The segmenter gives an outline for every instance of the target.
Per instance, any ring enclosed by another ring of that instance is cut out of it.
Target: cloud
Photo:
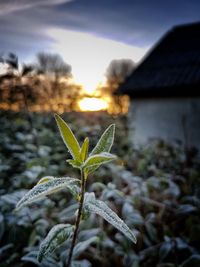
[[[81,31],[95,34],[99,36],[119,41],[133,45],[145,46],[152,45],[168,30],[174,25],[183,23],[192,22],[200,19],[199,14],[200,4],[200,0],[184,0],[180,2],[172,0],[165,1],[155,0],[150,1],[142,0],[128,0],[124,1],[118,0],[102,0],[100,1],[88,0],[82,1],[72,1],[71,3],[59,5],[55,8],[53,14],[49,9],[44,11],[48,13],[45,17],[54,22],[54,26],[71,29],[77,31]]]
[[[133,46],[142,47],[146,48],[151,46],[169,29],[176,24],[191,22],[199,19],[200,0],[184,0],[180,2],[172,0],[164,1],[156,0],[152,0],[151,3],[145,0],[128,0],[124,1],[118,0],[104,0],[98,1],[90,0],[78,1],[56,0],[0,0],[0,37],[1,41],[0,48],[0,53],[6,51],[12,51],[17,53],[25,59],[38,51],[47,51],[55,41],[52,37],[47,34],[48,28],[58,28],[77,32],[88,33],[106,39],[112,40]]]
[[[38,6],[51,5],[55,5],[71,2],[71,0],[9,0],[3,1],[5,0],[0,0],[0,15],[6,15],[13,12],[22,10],[27,9]]]
[[[0,40],[1,38],[0,47],[0,54],[5,54],[9,52],[12,52],[17,54],[21,60],[25,60],[30,57],[30,55],[34,54],[38,51],[48,49],[49,42],[50,44],[52,40],[45,35],[46,26],[44,22],[38,17],[34,19],[34,15],[30,16],[31,15],[25,10],[19,13],[15,12],[6,16],[0,16]]]

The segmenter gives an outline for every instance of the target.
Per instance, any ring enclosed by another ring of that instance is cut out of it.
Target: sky
[[[72,71],[77,81],[89,88],[92,88],[101,80],[106,69],[112,59],[116,59],[129,58],[136,62],[140,61],[150,48],[170,29],[175,25],[193,22],[200,21],[200,0],[124,0],[33,0],[0,0],[0,55],[10,52],[16,53],[21,61],[34,61],[35,54],[41,51],[46,52],[58,53],[63,57],[66,62],[72,66]]]

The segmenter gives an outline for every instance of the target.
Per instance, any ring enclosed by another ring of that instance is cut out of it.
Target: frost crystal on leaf
[[[109,126],[102,135],[100,139],[95,147],[90,154],[90,156],[104,152],[110,152],[111,148],[113,144],[115,131],[115,125],[113,124]]]
[[[38,256],[38,261],[41,262],[44,256],[45,256],[50,253],[51,253],[59,246],[71,236],[73,232],[73,226],[69,224],[58,224],[51,229],[47,236],[42,242],[40,246],[40,248]]]
[[[84,204],[84,208],[89,212],[95,213],[99,215],[105,219],[105,220],[111,224],[120,231],[128,238],[133,242],[136,243],[136,238],[132,231],[129,228],[124,222],[123,220],[119,218],[117,214],[108,207],[105,203],[101,201],[96,199],[94,193],[86,193],[85,198]]]
[[[44,182],[38,184],[31,189],[17,204],[16,209],[19,209],[24,206],[28,204],[38,200],[45,196],[61,190],[66,188],[67,189],[75,196],[79,193],[79,189],[77,185],[78,185],[79,181],[78,179],[67,177],[62,177],[64,178],[59,178],[47,179],[46,182],[42,181]],[[41,178],[40,182],[42,180]]]
[[[95,155],[89,157],[85,162],[83,166],[83,167],[88,173],[92,171],[97,169],[100,165],[111,162],[112,161],[116,159],[117,157],[114,155],[109,153],[103,152],[105,153],[102,153]]]

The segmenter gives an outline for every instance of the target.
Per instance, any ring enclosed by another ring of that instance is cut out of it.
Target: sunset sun
[[[108,107],[108,102],[107,104],[106,100],[99,98],[83,98],[79,103],[79,107],[81,111],[91,111],[106,110]]]

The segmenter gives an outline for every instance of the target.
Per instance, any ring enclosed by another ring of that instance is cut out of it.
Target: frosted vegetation
[[[199,222],[200,214],[200,166],[199,157],[194,149],[187,154],[180,142],[172,146],[159,140],[155,140],[138,149],[131,147],[127,137],[126,117],[115,117],[109,116],[104,113],[94,113],[92,117],[82,113],[65,113],[63,117],[77,137],[81,151],[81,162],[87,162],[85,156],[88,147],[90,156],[99,139],[100,134],[110,125],[116,124],[115,140],[111,151],[102,153],[112,153],[119,156],[107,164],[103,164],[87,176],[85,199],[89,197],[90,201],[84,201],[83,210],[77,238],[72,257],[71,267],[145,267],[149,266],[166,267],[200,267],[200,226]],[[0,207],[0,267],[66,267],[69,254],[79,208],[81,188],[80,169],[81,164],[72,157],[64,145],[52,114],[46,113],[41,114],[33,113],[29,116],[25,113],[6,112],[0,111]],[[109,209],[115,212],[126,224],[137,239],[136,244],[127,236],[106,220],[107,216],[112,215]],[[27,195],[35,187],[44,188],[49,184],[51,193],[43,195],[42,197],[15,210],[17,203]],[[108,209],[99,216],[98,204],[106,203]],[[64,183],[59,183],[61,187],[53,188],[51,182],[55,179],[61,179]]]
[[[82,245],[76,243],[78,236],[79,225],[85,212],[89,213],[91,212],[99,215],[120,231],[133,242],[136,243],[136,238],[134,234],[124,222],[124,221],[119,218],[117,214],[102,201],[96,199],[94,193],[85,193],[85,189],[88,176],[96,170],[103,164],[108,163],[116,159],[117,157],[109,152],[113,144],[115,129],[114,123],[107,128],[94,148],[91,153],[88,154],[89,148],[89,138],[85,139],[81,148],[76,138],[68,125],[59,115],[54,115],[61,135],[63,140],[73,159],[68,162],[75,168],[79,168],[81,176],[80,179],[67,177],[57,178],[47,176],[40,179],[36,186],[35,186],[23,196],[16,206],[16,210],[17,210],[48,195],[64,189],[69,190],[73,196],[79,203],[73,235],[72,232],[73,226],[68,224],[58,224],[51,229],[46,238],[42,241],[38,255],[38,261],[41,262],[45,256],[52,252],[64,242],[67,240],[69,243],[71,240],[71,245],[67,261],[67,267],[73,265],[73,255],[74,249],[77,254],[78,246]],[[68,239],[72,236],[72,240]]]

